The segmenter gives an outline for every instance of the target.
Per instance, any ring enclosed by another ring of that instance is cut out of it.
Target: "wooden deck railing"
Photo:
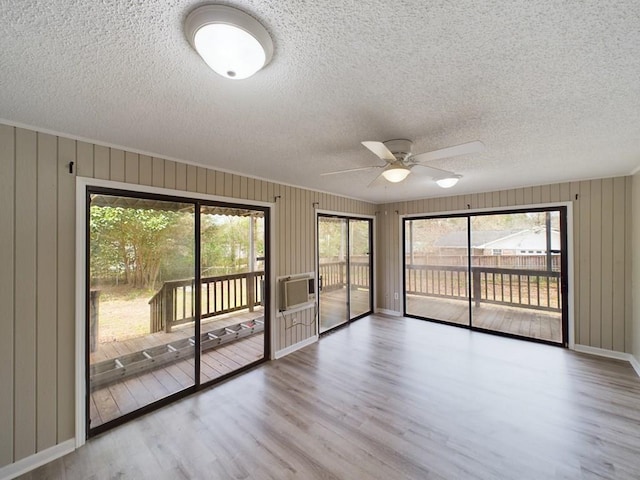
[[[264,271],[257,271],[219,276],[207,277],[202,277],[201,306],[201,319],[245,309],[252,311],[254,307],[263,303],[263,291]],[[165,282],[158,292],[149,300],[150,310],[150,329],[151,333],[162,331],[170,332],[174,326],[194,321],[195,313],[194,279]]]
[[[347,261],[319,263],[319,274],[321,279],[323,291],[329,291],[338,289],[346,286],[347,278]],[[354,262],[350,262],[351,272],[350,282],[352,286],[360,288],[369,288],[370,284],[370,267],[368,262]]]
[[[489,303],[551,311],[561,311],[561,287],[560,272],[554,271],[480,267],[473,266],[471,272],[472,299],[477,307],[482,303]],[[408,294],[427,296],[468,299],[467,283],[468,271],[466,267],[456,266],[422,265],[411,265],[406,267],[406,289]]]

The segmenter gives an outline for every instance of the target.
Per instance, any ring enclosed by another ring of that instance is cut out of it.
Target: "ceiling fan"
[[[395,183],[401,182],[407,177],[414,166],[419,166],[433,171],[432,176],[440,187],[447,188],[454,186],[462,176],[451,172],[423,164],[430,161],[481,152],[485,147],[483,143],[478,140],[419,154],[412,154],[413,141],[403,139],[396,139],[383,142],[373,141],[365,141],[361,144],[387,163],[383,165],[374,165],[323,173],[322,176],[373,169],[383,169],[380,175],[375,178],[371,185],[381,176],[390,182]]]

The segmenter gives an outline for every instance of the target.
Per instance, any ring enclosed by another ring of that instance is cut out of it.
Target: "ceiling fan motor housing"
[[[407,159],[411,155],[412,151],[412,141],[405,139],[395,139],[393,140],[385,141],[384,144],[389,150],[398,160],[402,161]]]

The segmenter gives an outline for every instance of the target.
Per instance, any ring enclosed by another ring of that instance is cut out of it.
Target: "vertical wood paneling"
[[[248,197],[248,181],[247,177],[240,177],[240,190],[239,197],[243,199],[247,199]]]
[[[178,163],[174,162],[175,166],[175,189],[184,191],[187,190],[187,165],[182,163]]]
[[[613,307],[612,303],[613,291],[613,218],[614,214],[613,209],[613,179],[605,179],[601,181],[602,189],[602,212],[603,212],[601,224],[601,271],[600,284],[601,310],[600,314],[601,332],[601,347],[608,349],[613,348]]]
[[[626,254],[626,241],[625,228],[627,212],[626,195],[627,191],[626,186],[626,180],[623,176],[613,179],[613,201],[612,238],[613,242],[612,247],[612,285],[616,287],[612,289],[612,313],[613,329],[612,348],[617,351],[625,352],[625,289],[619,287],[625,284],[625,272],[626,264],[632,262],[625,262]]]
[[[192,165],[186,165],[186,191],[197,192],[197,167]]]
[[[36,310],[35,305],[36,291],[36,264],[37,196],[33,193],[37,191],[37,144],[35,132],[16,128],[16,159],[15,176],[16,188],[15,211],[16,218],[15,227],[15,341],[15,364],[20,374],[14,375],[15,397],[15,424],[20,427],[15,429],[15,461],[36,453],[36,360],[37,356],[36,343]]]
[[[96,145],[94,148],[94,172],[95,178],[100,179],[108,180],[110,176],[110,153],[109,148],[102,146]]]
[[[74,395],[75,383],[74,373],[75,369],[75,310],[74,306],[75,296],[75,181],[74,175],[69,175],[65,167],[69,161],[74,161],[75,147],[75,141],[63,138],[58,138],[58,153],[57,182],[58,186],[57,215],[57,326],[58,361],[58,386],[57,395],[58,417],[57,423],[58,427],[57,438],[58,443],[74,437],[75,433],[74,423],[75,413],[74,409],[75,403]]]
[[[152,185],[158,187],[165,187],[165,163],[164,159],[153,157],[152,162]]]
[[[125,181],[125,160],[124,151],[118,149],[110,148],[110,180],[122,182]]]
[[[549,203],[551,200],[551,190],[549,185],[544,185],[540,187],[540,198],[539,202],[544,203]]]
[[[232,174],[232,187],[231,196],[235,198],[240,198],[241,194],[240,183],[240,177],[237,175]]]
[[[77,175],[85,177],[94,177],[94,148],[93,144],[77,141]]]
[[[578,287],[581,277],[581,265],[580,256],[581,246],[580,223],[581,215],[580,211],[582,203],[578,200],[580,196],[580,182],[572,182],[570,185],[570,197],[573,203],[572,207],[573,213],[573,248],[574,268],[573,272],[574,286],[573,290],[574,294],[574,304],[569,306],[574,316],[574,331],[576,342],[577,343],[581,337],[581,323],[578,319],[581,291]]]
[[[153,176],[152,157],[145,155],[139,155],[139,183],[142,185],[152,185],[153,180]]]
[[[624,328],[625,344],[625,352],[632,352],[634,347],[632,334],[636,339],[640,339],[640,334],[634,333],[632,329],[635,326],[638,330],[637,322],[634,326],[633,310],[632,283],[632,232],[633,228],[632,209],[632,186],[634,177],[629,176],[625,178],[625,205],[627,206],[625,214],[625,277],[624,281],[625,299],[624,318],[626,319]],[[640,354],[640,344],[635,343],[635,353],[637,359]],[[634,217],[639,219],[640,212],[633,212]]]
[[[57,364],[56,317],[50,313],[57,309],[56,289],[54,287],[57,283],[57,256],[50,253],[57,250],[57,237],[55,233],[57,229],[57,137],[38,133],[37,184],[37,295],[36,299],[37,355],[37,400],[36,404],[37,414],[37,422],[36,447],[38,452],[57,444],[57,406],[56,402],[57,384]],[[82,163],[78,160],[78,166]]]
[[[225,177],[225,173],[221,172],[216,172],[215,180],[216,182],[216,195],[224,195]]]
[[[216,174],[214,170],[207,170],[206,175],[206,193],[211,194],[215,194],[216,188]]]
[[[139,155],[129,152],[125,152],[125,182],[135,184],[139,183]]]
[[[542,194],[541,187],[539,186],[536,186],[532,187],[532,201],[534,204],[541,203],[543,202],[542,198]]]
[[[601,235],[602,221],[602,180],[594,180],[590,182],[591,184],[591,213],[590,232],[591,240],[590,263],[591,267],[590,282],[590,310],[591,314],[590,323],[590,345],[598,347],[602,347],[601,338],[601,296],[602,294],[600,282],[597,280],[602,278],[602,239]]]
[[[251,178],[249,178],[247,182],[247,198],[250,200],[254,200],[260,197],[257,195],[256,190],[256,186],[255,188],[256,183],[255,179]]]
[[[418,201],[379,205],[378,209],[382,212],[387,211],[387,216],[379,215],[377,239],[378,243],[378,290],[377,299],[380,307],[393,309],[393,293],[401,287],[397,273],[402,269],[395,254],[401,245],[394,245],[399,235],[398,227],[390,219],[389,215],[399,207],[402,211],[420,213],[441,212],[464,209],[470,197],[476,208],[485,208],[565,201],[573,201],[573,206],[574,304],[569,306],[575,318],[575,343],[624,351],[630,347],[624,342],[631,337],[630,327],[631,317],[631,290],[628,286],[630,275],[631,240],[629,232],[631,216],[628,211],[631,204],[630,194],[624,186],[630,178],[610,179],[529,187],[467,196],[459,196],[427,199]],[[625,247],[621,247],[622,238],[626,238]],[[622,262],[625,267],[618,267],[618,262]]]
[[[197,187],[196,185],[197,192],[202,193],[206,193],[207,191],[207,169],[201,167],[197,167]]]
[[[164,160],[164,188],[175,189],[176,187],[176,163],[168,160]]]
[[[221,194],[225,196],[232,197],[233,193],[233,175],[225,172],[223,175],[224,175],[223,191]]]
[[[16,186],[14,182],[15,168],[15,128],[0,124],[0,176],[0,240],[0,262],[2,266],[0,270],[0,329],[0,376],[2,383],[0,390],[0,444],[0,465],[6,465],[13,462],[14,452],[14,335],[14,273],[15,257],[14,253],[15,243],[14,233],[15,219],[15,190]]]
[[[580,264],[580,280],[576,286],[579,291],[580,302],[577,311],[576,320],[580,325],[579,329],[580,333],[577,343],[586,345],[590,345],[591,317],[590,300],[591,260],[591,183],[588,181],[580,182],[580,191],[579,198],[580,208],[579,227],[575,233],[580,237],[580,249],[577,257]]]

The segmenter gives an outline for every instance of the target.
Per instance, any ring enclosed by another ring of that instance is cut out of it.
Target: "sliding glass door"
[[[143,412],[197,389],[202,385],[224,378],[266,358],[265,322],[267,237],[266,210],[197,201],[183,198],[140,194],[89,187],[87,194],[87,244],[88,258],[87,281],[87,426],[89,435],[93,435]]]
[[[559,210],[516,213],[477,215],[470,218],[472,252],[471,258],[472,270],[472,316],[473,326],[480,329],[563,344],[563,287],[562,283],[564,230]]]
[[[404,257],[405,315],[463,326],[474,329],[563,345],[567,344],[567,325],[566,207],[557,207],[519,211],[405,219],[403,229],[405,250]]]
[[[428,318],[449,323],[469,325],[468,286],[468,254],[467,217],[449,217],[406,220],[404,225],[405,247],[405,310],[407,315]]]
[[[322,333],[368,314],[372,312],[372,293],[371,289],[372,279],[371,257],[372,243],[372,220],[324,215],[318,215],[318,268],[320,331]]]

